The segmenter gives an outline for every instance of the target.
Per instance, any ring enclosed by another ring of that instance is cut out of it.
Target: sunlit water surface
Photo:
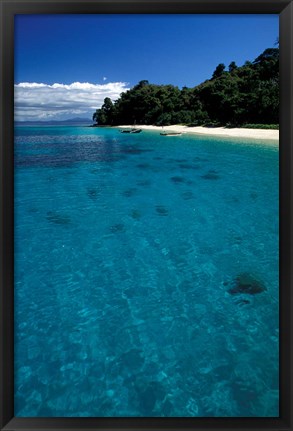
[[[59,126],[55,127],[24,127],[16,129],[15,148],[15,416],[196,416],[200,417],[221,416],[278,416],[278,293],[278,146],[224,139],[192,136],[163,137],[154,132],[126,135],[117,130]],[[237,292],[237,278],[253,277],[264,289],[260,293]]]

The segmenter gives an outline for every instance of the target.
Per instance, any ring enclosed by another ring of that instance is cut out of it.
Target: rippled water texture
[[[163,137],[154,131],[124,136],[118,130],[68,127],[26,127],[16,129],[15,147],[15,416],[197,416],[201,417],[278,416],[278,293],[278,146],[194,136]]]

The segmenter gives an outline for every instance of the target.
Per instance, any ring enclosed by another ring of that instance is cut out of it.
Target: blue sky
[[[16,119],[61,119],[79,116],[90,118],[95,108],[100,107],[105,96],[115,99],[124,91],[146,78],[151,83],[192,87],[210,78],[217,65],[223,62],[227,67],[232,60],[240,66],[247,60],[253,61],[263,50],[274,45],[278,36],[279,26],[279,15],[59,15],[18,15],[15,19],[15,59]]]

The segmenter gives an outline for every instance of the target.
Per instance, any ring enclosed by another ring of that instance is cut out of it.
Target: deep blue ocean
[[[201,417],[273,417],[279,415],[279,273],[279,213],[279,152],[277,144],[190,135],[163,137],[157,132],[144,131],[139,134],[121,134],[118,129],[58,126],[44,127],[17,127],[15,133],[15,416],[66,417],[130,417],[134,416]]]

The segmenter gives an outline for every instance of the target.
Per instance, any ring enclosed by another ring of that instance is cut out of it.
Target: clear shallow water
[[[229,416],[278,416],[278,147],[196,136],[162,137],[153,131],[127,136],[116,130],[66,127],[16,128],[15,146],[15,416]],[[230,294],[237,275],[247,273],[259,279],[267,290],[258,294]]]

